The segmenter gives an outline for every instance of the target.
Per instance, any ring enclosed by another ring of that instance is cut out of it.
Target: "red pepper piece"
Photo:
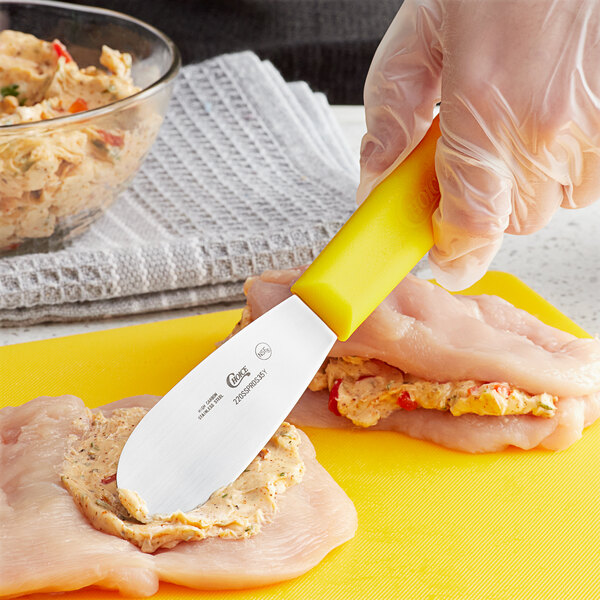
[[[71,105],[68,109],[69,113],[76,113],[88,110],[88,106],[87,102],[83,99],[81,98],[77,98]]]
[[[339,411],[337,401],[339,393],[339,388],[342,382],[342,378],[335,380],[333,385],[330,391],[328,407],[331,412],[338,416],[341,416],[341,413]]]
[[[121,148],[124,144],[124,137],[121,135],[116,135],[99,128],[98,133],[103,140],[109,145],[114,146]]]
[[[401,409],[409,411],[414,410],[418,408],[418,404],[412,400],[411,401],[410,395],[407,391],[403,391],[397,399],[397,403]]]
[[[375,377],[372,375],[362,375],[358,377],[357,381],[361,381],[365,379],[371,378]]]
[[[102,479],[101,482],[103,484],[109,484],[115,481],[117,476],[116,473]]]
[[[73,61],[72,57],[64,45],[60,41],[56,40],[51,44],[58,57],[64,57],[66,63]]]

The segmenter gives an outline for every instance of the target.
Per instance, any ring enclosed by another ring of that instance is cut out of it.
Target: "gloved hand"
[[[450,290],[464,289],[482,276],[502,243],[503,233],[526,234],[543,227],[559,207],[576,208],[592,203],[600,194],[600,3],[594,0],[405,0],[376,52],[365,85],[367,131],[361,147],[361,180],[358,192],[359,202],[416,147],[431,123],[434,105],[441,100],[440,121],[442,136],[437,146],[436,167],[442,198],[433,220],[435,244],[429,260],[437,280]]]

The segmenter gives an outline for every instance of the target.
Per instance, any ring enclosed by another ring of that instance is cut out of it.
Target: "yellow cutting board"
[[[355,538],[336,550],[311,572],[290,582],[254,590],[205,593],[164,584],[156,598],[245,599],[328,599],[559,600],[600,598],[600,426],[592,426],[574,447],[559,453],[516,450],[482,456],[459,453],[392,433],[306,429],[317,450],[318,459],[355,502],[360,524]],[[92,407],[134,394],[162,394],[213,349],[215,342],[225,337],[239,317],[239,311],[225,312],[0,348],[0,406],[21,404],[39,395],[75,394]],[[584,337],[585,332],[517,279],[505,273],[491,272],[469,292],[497,294],[551,324]],[[90,589],[66,594],[66,600],[87,599],[117,600],[115,593]]]

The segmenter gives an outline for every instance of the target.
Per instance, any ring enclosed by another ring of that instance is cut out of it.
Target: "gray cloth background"
[[[270,62],[262,62],[252,53],[246,52],[219,57],[182,69],[167,116],[156,141],[135,181],[100,220],[68,247],[52,253],[20,255],[0,259],[0,324],[7,325],[90,319],[240,300],[243,280],[268,268],[285,268],[311,261],[352,212],[359,172],[323,94],[314,94],[304,82],[286,83]]]

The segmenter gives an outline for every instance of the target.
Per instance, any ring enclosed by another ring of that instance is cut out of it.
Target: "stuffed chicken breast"
[[[552,449],[565,448],[581,437],[583,429],[600,416],[600,345],[596,340],[579,338],[544,324],[533,316],[494,296],[454,296],[437,286],[408,275],[346,342],[337,342],[303,397],[289,417],[294,424],[341,427],[353,426],[395,430],[452,448],[470,452],[498,451],[510,445],[527,449],[540,446]],[[239,329],[290,295],[290,288],[302,271],[293,269],[285,271],[271,271],[247,281],[245,288],[247,303]]]

